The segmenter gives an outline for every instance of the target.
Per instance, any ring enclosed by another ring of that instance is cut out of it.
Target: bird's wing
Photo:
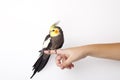
[[[50,37],[49,33],[45,38],[45,40],[43,41],[45,41]]]
[[[47,47],[50,46],[51,42],[51,38],[50,35],[47,35],[43,43],[43,49],[45,48],[49,48]]]

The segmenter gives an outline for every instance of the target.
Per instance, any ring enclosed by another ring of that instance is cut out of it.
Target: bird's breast
[[[59,47],[63,44],[64,40],[62,36],[57,36],[59,37],[55,37],[51,38],[51,40],[52,44],[51,49],[56,49],[61,48]]]

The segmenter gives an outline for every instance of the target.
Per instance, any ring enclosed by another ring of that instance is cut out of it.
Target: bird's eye
[[[56,30],[51,30],[54,32]]]

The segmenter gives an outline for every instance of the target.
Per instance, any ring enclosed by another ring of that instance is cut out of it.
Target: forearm
[[[95,44],[86,46],[86,50],[89,52],[87,52],[89,56],[97,57],[102,58],[112,59],[116,60],[120,60],[120,43],[114,43],[112,44]]]

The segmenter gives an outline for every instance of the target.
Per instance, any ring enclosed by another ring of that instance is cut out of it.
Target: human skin
[[[73,61],[74,62],[80,60],[83,58],[87,57],[85,56],[90,56],[100,58],[102,58],[116,60],[120,60],[120,43],[108,43],[106,44],[94,44],[81,46],[68,48],[64,49],[59,49],[57,50],[57,54],[56,53],[56,51],[55,50],[45,51],[46,54],[56,54],[57,56],[56,57],[56,62],[57,66],[61,68],[62,69],[66,68],[70,69],[74,67]]]

